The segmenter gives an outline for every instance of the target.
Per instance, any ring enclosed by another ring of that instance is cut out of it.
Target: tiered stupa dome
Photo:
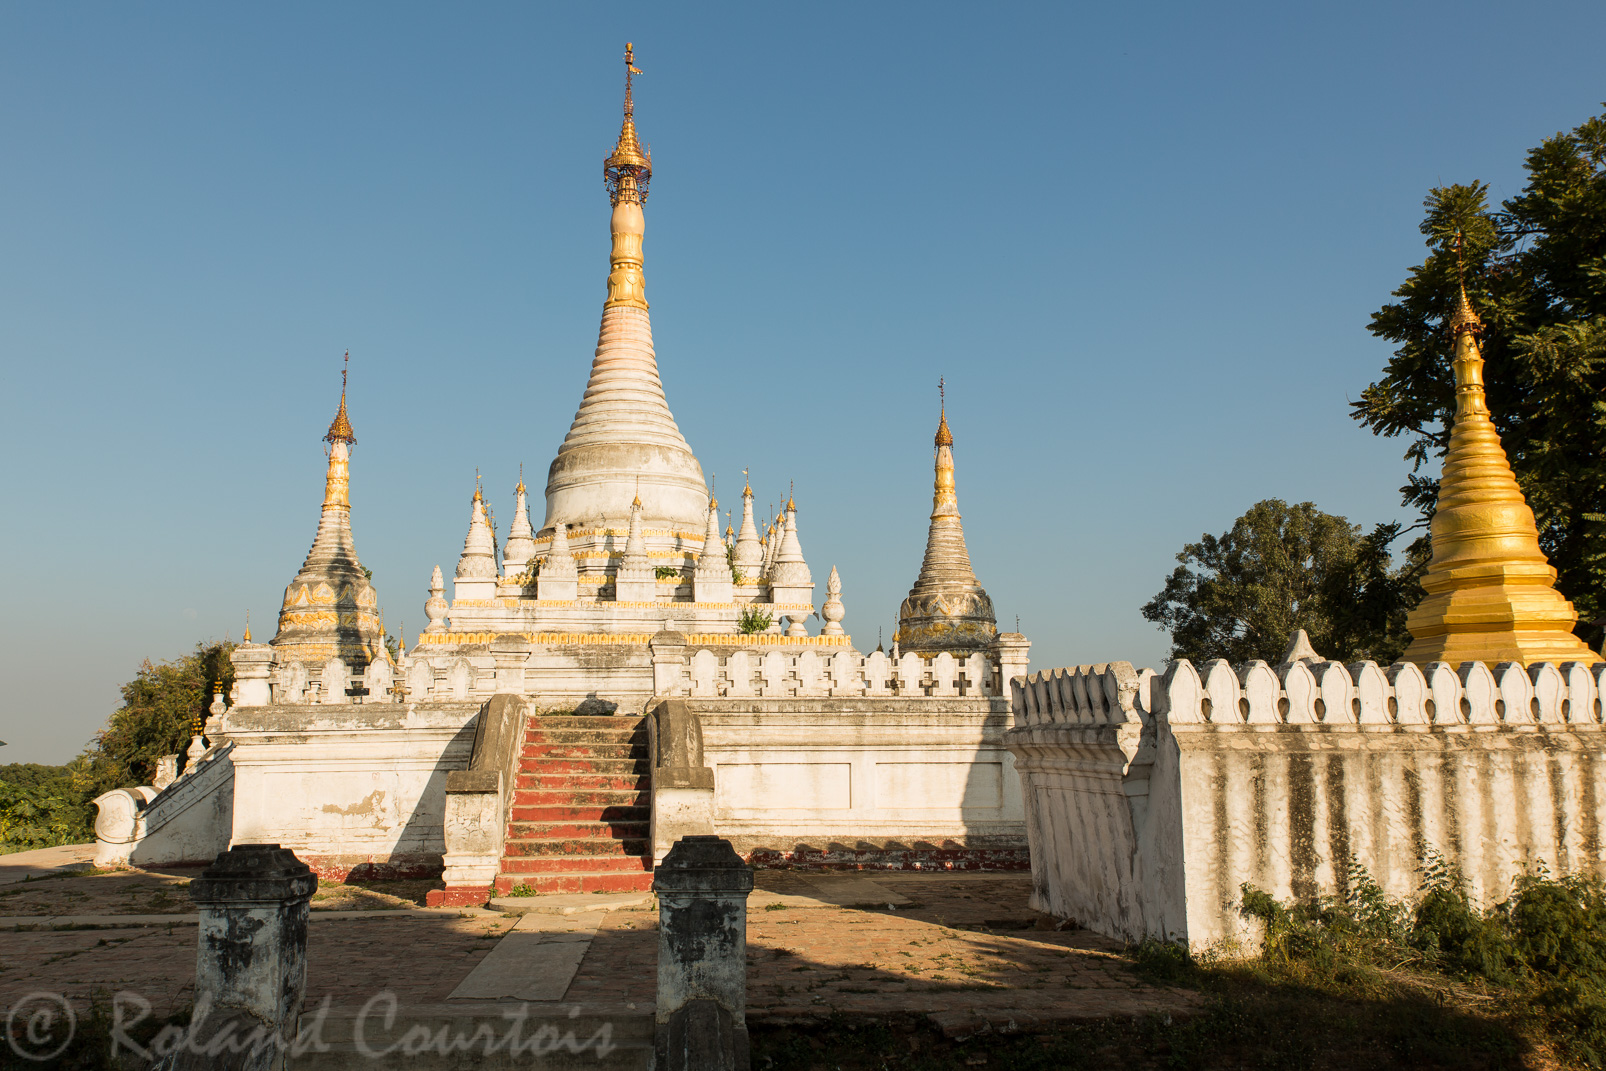
[[[710,500],[701,468],[668,408],[656,361],[643,277],[644,204],[651,175],[651,156],[638,142],[633,120],[632,53],[627,45],[627,74],[623,124],[617,145],[605,163],[605,175],[613,207],[611,268],[598,342],[588,384],[569,431],[550,468],[546,490],[547,510],[543,531],[560,521],[572,527],[624,527],[632,514],[631,502],[639,496],[644,527],[688,533],[699,544]]]

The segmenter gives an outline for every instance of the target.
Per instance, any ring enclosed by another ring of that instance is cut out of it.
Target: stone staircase
[[[653,873],[649,835],[651,765],[645,719],[613,716],[532,715],[528,721],[512,797],[505,843],[495,890],[498,896],[520,889],[536,893],[580,893],[649,890]]]

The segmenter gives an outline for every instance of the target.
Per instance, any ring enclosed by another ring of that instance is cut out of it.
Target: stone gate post
[[[653,887],[659,899],[660,917],[655,1041],[658,1071],[748,1071],[750,1060],[745,1013],[746,971],[746,901],[753,887],[753,874],[728,841],[713,835],[692,835],[678,840],[655,871]]]
[[[296,1018],[304,997],[309,902],[318,881],[307,865],[277,844],[242,844],[222,853],[190,886],[190,894],[199,909],[195,1018],[187,1045],[163,1066],[170,1068],[218,1068],[257,1071],[283,1067],[285,1054],[295,1035]]]

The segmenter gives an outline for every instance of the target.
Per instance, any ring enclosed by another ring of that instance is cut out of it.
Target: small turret
[[[425,605],[425,610],[429,623],[424,631],[435,635],[447,631],[447,617],[449,605],[444,596],[444,582],[441,567],[437,564],[433,570],[429,588],[429,595]]]
[[[842,635],[845,631],[840,623],[845,616],[845,608],[840,597],[842,587],[837,568],[833,565],[827,583],[827,598],[819,613],[825,623],[821,629],[821,635]]]
[[[647,552],[642,521],[642,505],[639,497],[632,502],[629,528],[623,555],[615,575],[615,600],[622,602],[648,602],[656,600],[656,577]]]
[[[566,525],[560,521],[554,525],[551,548],[541,566],[537,580],[537,599],[542,600],[553,600],[568,601],[578,598],[578,569],[568,543]]]
[[[527,495],[521,472],[520,479],[515,489],[516,501],[515,514],[503,552],[503,573],[510,578],[524,572],[534,555],[535,547],[532,530],[528,516]]]
[[[743,522],[736,540],[736,548],[733,561],[734,566],[746,578],[758,580],[765,570],[765,545],[761,540],[754,522],[752,490],[750,484],[745,486],[742,494],[743,502]]]
[[[783,529],[770,574],[771,601],[776,604],[808,604],[812,613],[813,580],[800,547],[795,501],[789,497],[785,512]],[[787,634],[793,636],[807,635],[801,616],[788,614],[790,621]]]
[[[717,499],[711,499],[705,538],[694,575],[694,601],[700,603],[730,603],[734,597],[730,563],[724,543],[720,538],[718,504]]]
[[[481,490],[476,486],[471,505],[471,519],[464,546],[455,574],[454,598],[475,600],[493,598],[497,573],[494,539]]]

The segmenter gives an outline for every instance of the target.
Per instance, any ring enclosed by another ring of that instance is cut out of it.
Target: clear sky
[[[1599,111],[1606,5],[1572,4],[645,5],[9,4],[0,9],[0,378],[3,385],[0,662],[0,761],[66,761],[102,723],[142,659],[176,657],[202,638],[238,637],[247,609],[262,640],[314,534],[342,351],[351,350],[352,523],[390,624],[417,634],[432,565],[450,575],[463,541],[476,466],[505,526],[520,463],[538,490],[585,384],[607,275],[608,211],[600,165],[618,130],[624,41],[637,45],[639,128],[654,150],[645,278],[670,406],[725,504],[739,504],[740,469],[750,467],[762,511],[796,481],[802,544],[819,586],[836,563],[855,642],[872,649],[919,568],[929,507],[937,377],[946,376],[960,499],[974,564],[1008,629],[1018,616],[1037,667],[1122,659],[1157,665],[1166,639],[1139,616],[1184,542],[1220,530],[1261,497],[1308,500],[1366,525],[1401,516],[1402,442],[1374,439],[1346,414],[1389,355],[1365,323],[1421,255],[1421,200],[1433,184],[1484,179],[1499,199],[1520,188],[1525,150]]]

